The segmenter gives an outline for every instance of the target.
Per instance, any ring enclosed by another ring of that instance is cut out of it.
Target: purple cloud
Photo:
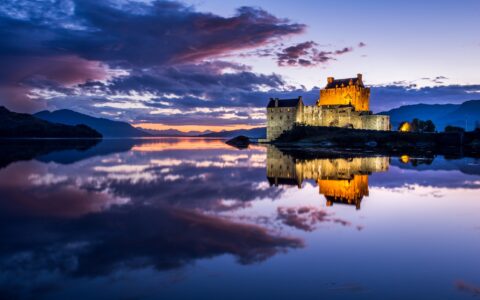
[[[308,41],[301,43],[278,50],[280,51],[276,53],[276,58],[278,66],[305,66],[303,67],[316,66],[325,63],[331,60],[335,60],[335,56],[342,55],[353,51],[353,47],[345,47],[341,49],[332,51],[320,51],[318,48],[318,44],[312,41]]]
[[[279,18],[259,8],[240,7],[232,17],[224,17],[209,13],[196,12],[193,8],[177,2],[159,0],[148,4],[136,3],[119,3],[85,0],[87,1],[60,1],[53,7],[50,3],[5,1],[0,4],[0,35],[2,39],[2,46],[0,50],[0,63],[4,66],[0,72],[0,100],[12,109],[24,111],[35,111],[47,105],[40,100],[32,100],[28,95],[29,91],[35,88],[58,90],[66,85],[77,84],[88,84],[92,81],[111,79],[119,74],[133,74],[135,78],[142,77],[149,78],[151,70],[165,68],[162,72],[167,73],[176,69],[178,65],[204,64],[206,59],[213,59],[247,49],[254,49],[289,35],[303,33],[305,25],[291,22],[286,19]],[[242,73],[237,79],[248,79],[249,73],[232,65],[234,71]],[[40,66],[47,61],[51,62],[47,68]],[[190,78],[180,78],[185,82]],[[231,79],[225,75],[225,80]]]

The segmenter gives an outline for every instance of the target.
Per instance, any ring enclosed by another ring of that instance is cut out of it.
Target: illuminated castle
[[[301,97],[293,99],[285,99],[271,98],[267,106],[267,137],[266,141],[271,141],[275,139],[285,131],[291,130],[295,123],[313,126],[321,126],[340,127],[356,129],[377,130],[390,130],[390,120],[388,115],[374,115],[370,110],[370,88],[364,86],[362,79],[362,75],[358,74],[356,78],[340,79],[335,79],[332,77],[328,77],[326,87],[320,90],[320,96],[315,105],[311,106],[304,105]]]
[[[371,173],[387,171],[390,162],[388,157],[366,157],[344,158],[329,159],[323,158],[307,159],[298,159],[282,152],[273,146],[269,145],[267,151],[267,178],[271,185],[295,185],[301,188],[304,180],[314,180],[317,184],[319,188],[319,193],[325,196],[327,206],[331,206],[335,203],[354,205],[358,210],[360,207],[360,203],[364,196],[369,196],[368,183],[368,177]]]

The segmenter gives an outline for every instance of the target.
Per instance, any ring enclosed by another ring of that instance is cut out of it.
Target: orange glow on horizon
[[[182,132],[194,131],[198,131],[202,132],[208,130],[215,132],[219,132],[223,130],[250,129],[260,127],[262,126],[256,126],[240,124],[232,125],[168,125],[160,123],[139,123],[137,124],[133,124],[134,127],[153,130],[166,130],[171,129],[178,130]]]
[[[231,146],[227,145],[224,141],[220,140],[213,140],[195,139],[184,138],[180,139],[160,141],[154,141],[152,142],[134,146],[131,151],[150,152],[157,152],[169,150],[194,150],[217,149],[232,149]]]

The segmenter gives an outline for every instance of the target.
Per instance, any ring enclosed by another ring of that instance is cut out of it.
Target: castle
[[[370,88],[365,87],[362,80],[362,75],[358,74],[356,78],[340,79],[335,79],[329,76],[325,88],[320,90],[320,97],[317,101],[316,105],[310,106],[304,105],[301,96],[294,99],[285,99],[271,98],[267,106],[267,137],[266,141],[270,141],[274,140],[284,132],[289,130],[296,124],[319,126],[342,127],[346,128],[372,130],[390,130],[390,120],[388,115],[374,115],[369,109]]]

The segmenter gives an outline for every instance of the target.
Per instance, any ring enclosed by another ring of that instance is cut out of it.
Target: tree
[[[465,132],[465,129],[461,127],[449,125],[445,127],[444,131],[447,132]]]
[[[434,124],[431,120],[424,121],[417,118],[414,118],[411,123],[411,131],[414,132],[421,132],[419,133],[428,132],[435,132],[435,128],[436,128]]]
[[[430,120],[426,120],[428,121],[425,121],[424,128],[424,132],[435,132],[436,127],[435,127],[434,123]]]

